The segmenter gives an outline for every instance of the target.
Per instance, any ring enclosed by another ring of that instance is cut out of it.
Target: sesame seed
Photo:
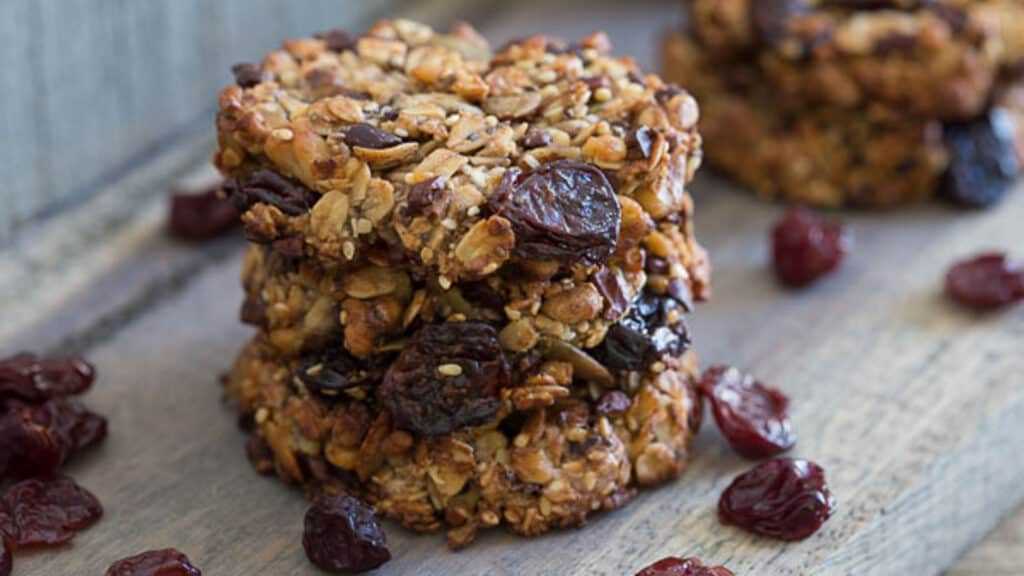
[[[442,289],[447,290],[451,287],[452,283],[449,279],[444,276],[439,276],[438,282]]]
[[[343,253],[346,259],[351,260],[354,258],[355,252],[355,245],[349,241],[345,241],[342,247]]]
[[[453,377],[461,375],[463,371],[461,366],[457,364],[451,363],[439,365],[437,371],[443,375]]]
[[[272,131],[271,135],[276,139],[284,141],[291,141],[294,137],[294,133],[290,129],[284,128],[280,128]]]
[[[471,217],[477,216],[480,212],[480,208],[477,206],[471,206],[467,211],[467,215]]]

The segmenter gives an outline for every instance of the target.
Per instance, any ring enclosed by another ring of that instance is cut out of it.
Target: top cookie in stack
[[[383,21],[359,38],[340,31],[288,42],[257,65],[236,66],[237,84],[221,92],[215,165],[229,178],[226,188],[241,212],[251,246],[245,260],[243,319],[261,328],[232,370],[228,388],[255,422],[255,442],[269,445],[277,473],[292,481],[322,485],[341,483],[417,530],[454,526],[453,546],[467,542],[475,528],[503,522],[526,534],[580,522],[592,510],[620,506],[634,485],[661,482],[681,473],[699,410],[692,388],[695,365],[682,315],[709,293],[708,260],[693,236],[693,204],[686,188],[701,160],[697,104],[689,94],[637,69],[631,58],[611,58],[605,35],[595,34],[569,46],[540,36],[512,42],[492,54],[483,38],[464,24],[443,35],[410,21]],[[472,465],[452,471],[453,460]]]

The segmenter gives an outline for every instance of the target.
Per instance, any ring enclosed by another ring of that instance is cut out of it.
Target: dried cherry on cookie
[[[297,216],[307,213],[316,201],[318,195],[299,181],[288,178],[271,170],[260,169],[242,178],[229,180],[224,183],[224,189],[238,212],[244,212],[257,203],[264,203],[276,208],[286,215]]]
[[[309,560],[322,569],[331,572],[359,572],[374,569],[390,560],[391,556],[387,546],[386,538],[372,508],[356,498],[344,493],[322,496],[306,513],[302,543]]]
[[[378,396],[398,427],[423,435],[444,435],[462,427],[483,424],[493,417],[500,405],[499,391],[510,383],[509,367],[492,326],[478,322],[453,322],[425,326],[414,334],[404,349],[388,369],[378,391]]]
[[[524,259],[543,261],[578,262],[589,264],[602,263],[612,254],[618,241],[621,217],[621,208],[614,190],[605,174],[597,166],[574,160],[557,160],[540,166],[527,174],[514,167],[507,171],[497,189],[489,198],[488,209],[510,221],[516,238],[513,254]]]
[[[690,341],[686,325],[682,319],[685,310],[679,302],[672,297],[647,293],[637,299],[627,315],[609,329],[603,341],[596,349],[597,354],[608,368],[627,370],[639,370],[649,363],[659,359],[664,356],[677,357],[689,348]]]
[[[741,455],[750,458],[772,456],[792,448],[796,441],[796,436],[792,429],[788,413],[788,398],[780,391],[766,386],[750,375],[728,366],[714,366],[705,371],[698,386],[701,394],[709,400],[716,423],[734,450]]]
[[[785,540],[801,540],[816,532],[834,511],[835,501],[825,482],[824,470],[816,464],[805,460],[785,459],[774,459],[762,463],[737,477],[721,495],[718,508],[720,521],[724,524],[735,525],[759,534]]]
[[[943,179],[941,191],[946,198],[960,205],[978,208],[990,206],[999,201],[1013,185],[1021,171],[1017,155],[1013,123],[1005,109],[994,108],[978,118],[964,122],[946,124],[943,129],[945,143],[951,154],[950,162]]]

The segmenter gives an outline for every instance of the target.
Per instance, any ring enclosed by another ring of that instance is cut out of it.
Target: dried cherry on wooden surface
[[[755,533],[785,540],[801,540],[816,532],[834,511],[835,501],[826,484],[823,469],[813,462],[793,459],[774,459],[767,461],[736,477],[720,497],[718,510],[720,521],[724,524],[738,526]]]
[[[176,191],[171,194],[168,218],[168,230],[173,237],[188,241],[200,241],[214,238],[240,225],[239,214],[233,203],[220,193],[222,184],[218,183],[198,192]]]
[[[13,566],[12,548],[9,540],[3,532],[0,532],[0,576],[10,576]]]
[[[398,427],[423,435],[444,435],[463,427],[483,424],[493,417],[500,407],[499,392],[510,383],[509,367],[497,338],[497,332],[490,325],[478,322],[453,322],[425,326],[415,333],[397,358],[390,366],[378,391],[378,396]]]
[[[74,357],[40,357],[30,353],[24,352],[0,360],[0,402],[12,398],[34,403],[40,403],[50,398],[81,394],[91,386],[95,378],[95,369],[91,364],[80,358]]]
[[[31,405],[7,409],[0,417],[0,477],[22,477],[53,474],[63,462],[67,453],[67,447],[53,430],[36,422]]]
[[[46,546],[61,544],[70,540],[76,531],[90,526],[102,516],[102,507],[96,497],[66,476],[55,475],[24,480],[8,488],[4,494],[0,508],[0,526],[16,548],[41,545]]]
[[[597,166],[574,160],[558,160],[540,166],[527,174],[513,167],[506,172],[498,188],[489,199],[488,207],[491,212],[507,219],[511,222],[516,239],[513,255],[530,260],[591,263],[602,263],[612,254],[618,241],[621,217],[621,208],[614,190],[605,174]]]
[[[187,557],[177,549],[164,549],[147,551],[118,561],[111,565],[106,572],[104,576],[201,576],[201,571],[193,565]]]
[[[782,283],[791,287],[799,287],[807,285],[837,269],[852,246],[852,237],[841,224],[822,220],[806,208],[790,208],[772,229],[772,251],[773,263],[776,274]]]
[[[751,375],[744,373],[733,367],[719,365],[707,369],[700,380],[699,389],[701,394],[709,400],[718,427],[736,452],[747,458],[759,458],[776,455],[793,447],[796,441],[796,436],[792,429],[788,413],[788,398],[779,390],[765,386]]]
[[[97,444],[105,438],[107,433],[107,422],[105,418],[89,411],[76,401],[68,398],[55,398],[38,405],[24,404],[14,401],[8,401],[7,411],[0,416],[0,476],[8,475],[18,477],[52,474],[65,462],[82,450]]]
[[[983,253],[955,264],[948,270],[945,281],[947,294],[956,302],[968,307],[984,310],[995,309],[1024,300],[1024,265],[1002,253]]]
[[[640,570],[635,576],[734,576],[733,572],[722,566],[704,566],[701,560],[693,558],[666,557]]]
[[[304,523],[303,546],[310,561],[322,569],[331,572],[359,572],[374,569],[391,559],[385,536],[372,508],[356,498],[344,493],[321,497],[307,512]]]

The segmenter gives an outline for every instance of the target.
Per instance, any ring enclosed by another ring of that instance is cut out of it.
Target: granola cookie
[[[585,383],[570,361],[538,358],[512,363],[507,385],[495,393],[493,405],[473,418],[459,420],[460,411],[446,412],[434,405],[445,401],[422,394],[420,408],[433,416],[428,420],[417,419],[422,412],[395,406],[389,387],[401,357],[387,369],[373,362],[341,362],[329,352],[313,361],[283,358],[259,336],[244,348],[227,380],[227,389],[251,424],[250,455],[257,468],[308,488],[311,494],[345,490],[371,501],[379,512],[416,531],[436,531],[446,526],[449,545],[456,549],[469,543],[480,528],[503,525],[518,533],[531,536],[554,529],[581,525],[593,511],[615,509],[629,501],[638,486],[656,485],[679,476],[686,464],[690,442],[700,422],[701,406],[694,389],[696,359],[691,351],[616,373],[608,388]],[[425,369],[443,377],[458,371],[442,359],[424,359]],[[439,422],[454,425],[425,434],[422,426],[434,427]],[[501,372],[490,370],[490,380],[502,380]]]
[[[1021,36],[1024,19],[1024,3],[1019,0],[881,0],[859,1],[820,0],[686,0],[693,35],[716,64],[728,66],[730,62],[747,61],[753,64],[783,106],[792,109],[809,106],[824,106],[855,110],[874,103],[884,103],[911,115],[941,120],[969,120],[984,110],[1000,70],[1020,63],[1024,53]]]
[[[637,247],[664,224],[674,225],[683,244],[680,270],[697,299],[704,297],[708,279],[707,259],[693,237],[693,205],[686,187],[701,161],[697,103],[688,93],[651,75],[642,75],[631,59],[610,57],[608,39],[598,32],[571,46],[539,36],[511,43],[494,53],[472,29],[462,24],[441,35],[420,24],[399,20],[380,22],[361,38],[338,32],[287,42],[258,64],[236,68],[238,84],[222,90],[217,121],[219,147],[213,162],[229,179],[228,188],[252,241],[336,267],[399,267],[444,287],[489,276],[508,264],[558,268],[572,275],[592,275],[608,262],[638,257]]]
[[[984,109],[968,120],[958,121],[908,113],[908,109],[876,101],[860,106],[819,105],[793,106],[753,61],[736,61],[724,67],[695,37],[684,33],[669,33],[664,40],[662,55],[667,78],[684,80],[701,102],[701,129],[710,163],[767,198],[824,206],[883,207],[909,203],[940,195],[970,206],[991,205],[1010,189],[1021,168],[1016,158],[1024,141],[1014,133],[1022,131],[1022,100],[1016,95],[1020,81],[1013,71],[1003,71],[997,83],[986,90]]]

